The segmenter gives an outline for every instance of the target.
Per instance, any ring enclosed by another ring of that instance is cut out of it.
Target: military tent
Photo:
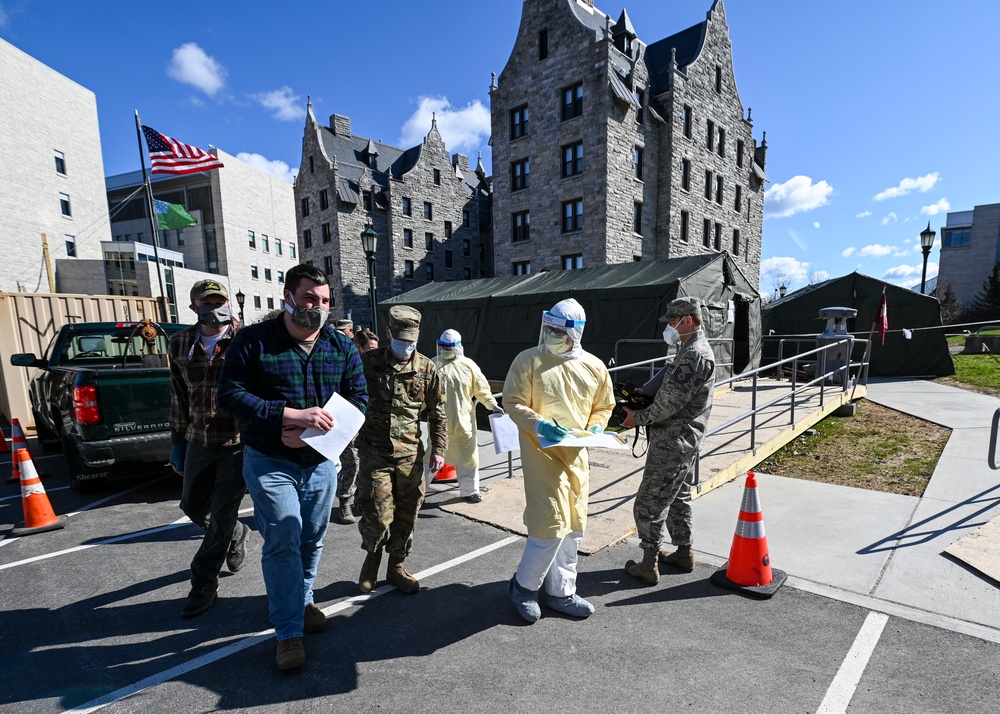
[[[660,337],[664,326],[657,321],[668,301],[678,296],[698,296],[707,307],[704,323],[720,366],[718,375],[729,375],[734,364],[737,372],[760,365],[760,296],[727,252],[665,260],[645,261],[584,269],[546,272],[531,275],[445,282],[433,282],[384,301],[379,305],[380,323],[385,326],[391,305],[409,304],[423,313],[418,349],[424,354],[435,355],[435,340],[445,329],[454,328],[462,334],[466,354],[479,364],[488,378],[502,381],[515,355],[538,343],[542,312],[564,298],[574,297],[588,312],[582,346],[606,363],[613,359],[619,365],[665,355],[666,348]]]
[[[766,363],[777,359],[777,337],[792,335],[817,335],[824,331],[827,322],[818,317],[819,310],[830,307],[848,307],[858,310],[857,317],[848,321],[848,329],[856,338],[867,338],[872,326],[879,314],[883,290],[886,296],[888,331],[883,345],[875,332],[870,359],[870,376],[894,377],[911,376],[947,376],[955,373],[942,326],[939,301],[935,298],[855,272],[850,274],[807,286],[763,306],[764,359]],[[863,343],[857,343],[852,357],[852,361],[860,361],[864,347]],[[906,337],[904,330],[910,331],[910,339]],[[807,348],[801,345],[798,352]]]

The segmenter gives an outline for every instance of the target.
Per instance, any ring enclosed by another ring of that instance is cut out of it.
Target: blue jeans
[[[255,520],[264,542],[262,553],[262,570],[269,601],[269,619],[275,628],[278,641],[302,636],[304,608],[313,603],[312,585],[316,577],[337,484],[336,468],[332,462],[325,461],[315,466],[301,466],[287,459],[266,455],[245,444],[243,474],[255,508]]]

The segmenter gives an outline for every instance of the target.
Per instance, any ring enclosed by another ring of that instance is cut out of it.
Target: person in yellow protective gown
[[[471,503],[482,502],[479,486],[479,462],[474,398],[495,413],[503,413],[491,393],[489,383],[476,363],[465,356],[460,333],[453,329],[444,330],[437,342],[437,355],[433,361],[445,387],[448,440],[448,450],[444,456],[446,464],[455,466],[461,496]]]
[[[572,429],[600,433],[607,424],[614,406],[612,381],[606,368],[597,357],[583,350],[581,344],[586,314],[576,299],[566,299],[544,313],[538,346],[519,353],[509,369],[503,391],[503,403],[518,428],[526,502],[524,520],[529,535],[521,561],[507,591],[519,615],[530,623],[540,619],[542,606],[576,617],[587,617],[595,611],[592,605],[576,594],[578,549],[586,526],[589,489],[589,463],[586,447],[541,446],[562,441]]]

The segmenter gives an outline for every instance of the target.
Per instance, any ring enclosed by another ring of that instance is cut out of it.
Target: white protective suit
[[[461,354],[461,337],[455,330],[447,330],[441,338],[448,337],[455,349],[443,351],[439,340],[438,356],[432,360],[437,368],[445,389],[448,439],[448,449],[444,457],[446,463],[455,466],[460,492],[463,498],[479,493],[479,462],[474,398],[491,411],[498,405],[491,393],[489,383],[476,363]],[[448,351],[454,352],[453,358],[447,355]]]
[[[537,425],[541,420],[553,421],[569,429],[588,429],[594,425],[605,428],[614,406],[612,381],[607,369],[599,359],[579,347],[582,326],[568,331],[575,343],[571,347],[574,357],[551,353],[545,346],[528,349],[517,356],[509,369],[503,392],[503,404],[518,428],[526,499],[524,518],[529,537],[516,577],[520,585],[529,590],[537,590],[544,583],[550,595],[561,597],[575,593],[576,553],[586,525],[589,490],[589,465],[587,449],[556,446],[542,450],[537,433]],[[561,301],[549,312],[575,322],[585,321],[585,312],[574,299]]]

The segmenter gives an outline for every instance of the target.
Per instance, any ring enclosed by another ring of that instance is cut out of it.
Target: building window
[[[289,255],[291,259],[296,259],[296,248],[295,244],[290,242],[288,246],[289,250]],[[310,242],[311,245],[311,239]]]
[[[276,282],[280,284],[284,284],[284,271],[282,270],[278,270],[276,275],[277,279]]]
[[[469,210],[463,210],[463,227],[469,228],[471,224],[471,216]]]
[[[425,263],[425,277],[427,281],[434,281],[434,267],[433,263]]]
[[[583,258],[582,254],[562,256],[562,269],[564,270],[583,269]]]
[[[634,202],[633,219],[633,233],[642,236],[642,214],[643,204],[640,202]]]
[[[429,252],[433,250],[434,246],[434,234],[430,232],[425,232],[425,249]]]
[[[708,120],[706,126],[706,145],[709,151],[714,150],[715,128],[714,121]]]
[[[643,178],[643,154],[644,152],[643,147],[635,146],[633,150],[633,173],[636,178],[642,180]]]
[[[257,246],[255,232],[249,229],[248,234],[248,244],[249,248],[255,250]]]
[[[270,252],[270,246],[269,237],[263,233],[261,237],[262,252],[266,253]]]
[[[739,184],[735,186],[735,192],[734,209],[738,214],[741,210],[742,206],[742,188]]]
[[[968,247],[971,243],[971,228],[965,228],[963,229],[942,230],[942,248],[947,248]]]
[[[433,216],[432,204],[429,202],[423,202],[423,217],[428,220],[432,220]]]
[[[377,158],[378,160],[377,154],[372,154],[368,156],[368,164],[369,168],[373,170],[377,170],[378,166],[377,165]]]
[[[251,263],[250,270],[251,278],[255,280],[259,279],[259,275],[258,266],[256,263]]]
[[[265,266],[264,271],[264,278],[266,282],[272,282],[272,270],[270,266]]]
[[[463,240],[463,257],[471,257],[471,240],[467,238]]]
[[[61,212],[63,216],[70,217],[72,216],[70,199],[69,195],[64,193],[59,193],[60,201]]]
[[[683,108],[683,133],[685,137],[690,139],[692,136],[692,129],[693,111],[690,106],[685,105]]]
[[[530,211],[523,211],[512,214],[512,243],[528,241],[530,237]]]
[[[725,151],[726,133],[725,129],[720,127],[718,131],[718,141],[717,152],[720,157],[725,157]]]
[[[308,249],[312,247],[311,230],[306,228],[303,232],[303,242],[304,248]],[[290,244],[289,248],[290,250],[290,257],[294,258],[294,246]]]
[[[716,176],[716,202],[719,206],[723,204],[724,182],[724,178],[721,176]]]
[[[66,175],[66,171],[65,158],[63,152],[58,151],[54,151],[54,155],[55,167],[58,174],[62,175]]]
[[[562,202],[562,232],[565,233],[583,230],[583,202],[582,197],[574,200]]]
[[[690,183],[691,167],[690,160],[684,158],[681,163],[681,187],[686,191],[690,191]]]
[[[715,68],[715,90],[718,94],[722,93],[722,67],[717,65]]]
[[[281,239],[275,239],[275,255],[280,256],[283,254],[282,249],[282,243]]]
[[[439,169],[435,168],[433,171],[433,180],[435,185],[440,185],[441,181],[441,174]]]
[[[413,248],[413,233],[411,229],[403,229],[403,246],[407,248]]]
[[[67,256],[70,257],[76,257],[76,247],[75,236],[69,235],[65,235],[64,237]]]
[[[713,191],[713,176],[711,170],[706,170],[705,175],[705,181],[704,196],[706,200],[711,200]]]
[[[741,140],[737,140],[736,149],[736,164],[738,167],[742,167],[744,162],[744,142]]]
[[[331,242],[332,236],[332,232],[330,223],[325,223],[321,225],[322,242],[325,244]]]
[[[262,305],[261,304],[261,297],[259,293],[255,293],[253,296],[253,304],[254,308],[260,310]]]
[[[268,294],[266,298],[266,304],[268,310],[274,310],[274,298],[272,294]]]
[[[526,135],[528,130],[528,123],[529,113],[527,105],[522,105],[510,111],[510,139],[513,140],[520,138]]]
[[[319,192],[319,202],[321,210],[327,210],[329,206],[328,193],[328,189],[324,189]]]
[[[583,111],[583,83],[579,82],[562,90],[562,121],[566,121],[573,118],[581,116]]]
[[[715,251],[721,251],[721,224],[715,222],[714,227],[714,243],[713,243]]]
[[[314,158],[313,156],[309,156],[309,169],[310,173],[314,173]]]
[[[738,257],[740,254],[740,233],[739,229],[733,229],[732,246],[732,251],[733,255]]]
[[[363,210],[367,211],[371,211],[373,208],[372,198],[373,199],[371,191],[363,191],[362,194],[363,206]]]
[[[184,246],[186,242],[185,237],[183,230],[177,230],[177,246]]]
[[[310,215],[310,206],[309,197],[303,197],[300,202],[301,204],[301,214],[304,218]]]
[[[582,173],[584,164],[583,159],[583,143],[580,141],[573,144],[562,147],[563,158],[562,173],[563,178],[576,175]]]
[[[538,48],[539,60],[545,60],[548,56],[548,33],[546,28],[539,31],[538,40]]]
[[[454,266],[453,255],[453,251],[449,250],[445,250],[445,265],[446,269],[452,269]]]
[[[529,163],[529,159],[525,158],[511,163],[511,191],[516,191],[524,189],[528,187],[530,182],[529,177],[530,172]]]
[[[463,278],[467,280],[471,279],[472,275],[471,268],[466,266],[463,270]]]
[[[407,197],[402,197],[402,215],[407,216],[411,216],[412,214],[411,199]]]
[[[531,268],[530,261],[516,261],[512,263],[512,274],[516,276],[525,275],[531,275]]]
[[[486,259],[486,247],[484,243],[479,243],[479,259],[482,261]]]
[[[710,219],[703,219],[703,246],[708,249],[711,245],[711,223]]]
[[[329,275],[333,273],[333,261],[332,256],[324,256],[324,274]]]
[[[449,221],[445,221],[444,226],[445,239],[447,240],[451,238],[453,233],[452,223]]]
[[[681,242],[688,242],[689,238],[689,215],[688,211],[681,211],[680,238]]]
[[[403,278],[413,278],[414,274],[414,262],[411,260],[404,261],[404,265]]]
[[[641,89],[634,92],[634,97],[636,104],[635,119],[637,123],[642,124],[644,119],[644,93]]]

